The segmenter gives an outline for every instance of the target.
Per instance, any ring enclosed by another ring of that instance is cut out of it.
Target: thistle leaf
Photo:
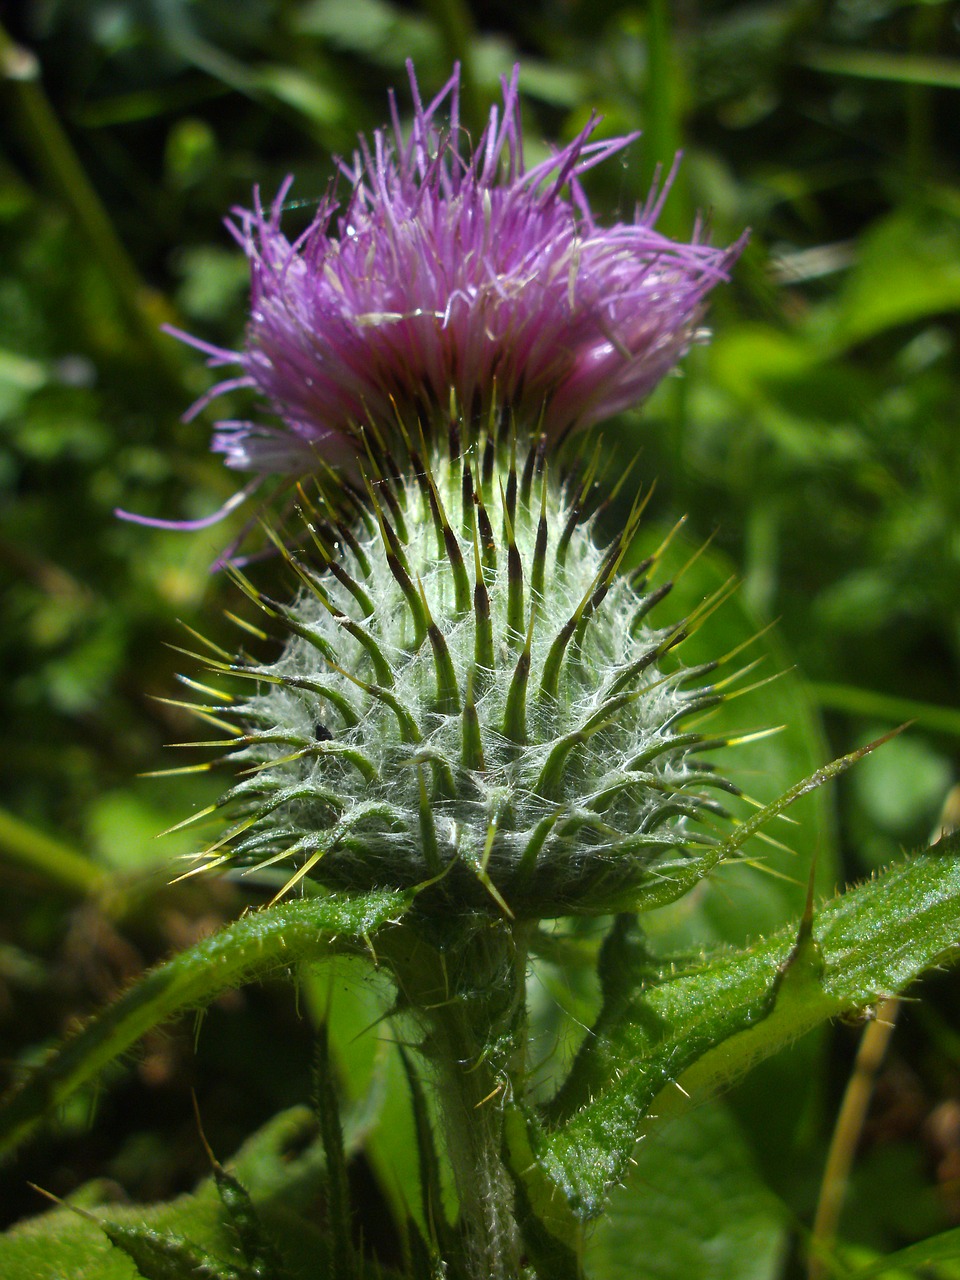
[[[371,934],[402,917],[410,901],[409,894],[376,890],[361,896],[334,895],[308,899],[251,913],[146,974],[111,1006],[67,1040],[55,1054],[0,1103],[0,1154],[17,1146],[51,1109],[59,1105],[110,1062],[116,1060],[154,1026],[185,1010],[204,1006],[223,991],[296,963],[338,953],[363,951]]]
[[[247,1280],[251,1273],[247,1271],[240,1271],[202,1252],[188,1241],[166,1232],[158,1232],[149,1228],[106,1223],[100,1224],[110,1242],[130,1259],[142,1280],[182,1280],[186,1276],[194,1277],[198,1280]]]
[[[504,1131],[506,1163],[515,1187],[517,1220],[527,1249],[539,1272],[553,1280],[583,1280],[581,1261],[583,1249],[583,1227],[571,1212],[563,1195],[544,1173],[532,1151],[521,1111],[514,1106],[506,1111]]]
[[[711,1093],[825,1020],[865,1009],[881,997],[902,989],[926,969],[956,955],[960,940],[960,837],[953,836],[870,882],[839,896],[814,914],[811,937],[795,926],[738,951],[722,953],[681,969],[672,964],[653,973],[650,958],[630,926],[619,922],[607,944],[605,1004],[568,1078],[546,1113],[548,1127],[533,1135],[534,1150],[579,1217],[589,1219],[601,1211],[609,1188],[620,1179],[651,1108],[661,1117],[682,1105],[686,1097]]]
[[[941,1262],[956,1262],[960,1256],[960,1228],[953,1228],[928,1239],[910,1245],[894,1253],[878,1259],[852,1273],[850,1280],[874,1280],[878,1277],[899,1273],[919,1274]]]
[[[430,1246],[441,1245],[445,1252],[449,1252],[450,1226],[445,1216],[441,1179],[441,1166],[435,1143],[427,1101],[423,1086],[410,1056],[402,1046],[397,1046],[410,1091],[417,1144],[420,1188],[423,1219],[431,1233]]]
[[[655,1141],[640,1143],[625,1185],[613,1192],[608,1210],[590,1233],[585,1252],[586,1271],[592,1280],[638,1280],[688,1280],[692,1277],[707,1277],[711,1280],[782,1280],[789,1222],[784,1206],[762,1180],[752,1151],[732,1113],[720,1101],[699,1106],[657,1133]],[[638,1243],[642,1241],[642,1271],[638,1266]]]
[[[228,1222],[234,1234],[245,1264],[243,1271],[248,1272],[252,1280],[268,1277],[272,1280],[290,1280],[290,1274],[285,1266],[273,1240],[265,1230],[250,1193],[238,1179],[215,1160],[213,1167],[215,1185]]]
[[[316,1123],[306,1107],[298,1107],[277,1116],[245,1142],[225,1176],[233,1183],[225,1196],[216,1176],[206,1177],[192,1192],[158,1204],[100,1203],[104,1188],[96,1181],[79,1188],[69,1200],[0,1234],[0,1274],[7,1280],[60,1280],[64,1277],[94,1277],[98,1280],[128,1280],[140,1273],[196,1280],[286,1280],[301,1273],[297,1259],[307,1256],[323,1267],[330,1248],[326,1235],[308,1217],[323,1187],[323,1146],[317,1141]],[[245,1257],[238,1228],[249,1234],[253,1214],[279,1246],[280,1256]]]

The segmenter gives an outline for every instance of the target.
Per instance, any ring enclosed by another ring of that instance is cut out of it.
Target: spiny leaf
[[[337,671],[352,683],[389,707],[397,719],[402,741],[413,744],[421,740],[422,736],[412,712],[390,690],[379,685],[367,683],[344,669],[337,667]]]
[[[340,714],[348,728],[359,724],[360,714],[352,705],[342,691],[327,683],[296,676],[274,677],[274,682],[313,693],[319,697],[328,700]]]
[[[250,1195],[239,1179],[224,1168],[216,1158],[203,1131],[195,1098],[194,1102],[200,1137],[210,1161],[217,1192],[231,1228],[235,1235],[246,1266],[243,1270],[253,1280],[289,1280],[289,1274],[272,1240],[267,1236]]]
[[[326,556],[324,562],[326,568],[345,588],[357,602],[364,617],[370,617],[375,611],[375,607],[368,593],[338,561],[335,556]]]
[[[419,760],[416,765],[419,790],[419,822],[422,852],[429,871],[434,875],[438,874],[441,868],[439,849],[431,802],[427,790],[422,764]]]
[[[544,586],[546,555],[549,529],[547,515],[547,474],[544,466],[541,489],[541,499],[531,576],[531,593],[533,600],[542,599]]]
[[[571,639],[576,631],[601,578],[603,571],[602,566],[587,587],[573,613],[556,635],[544,663],[540,686],[540,697],[553,699],[557,697],[560,672],[564,656]]]
[[[475,703],[473,689],[475,678],[475,667],[468,672],[466,694],[462,714],[462,764],[466,770],[483,770],[485,766],[480,725]]]
[[[744,845],[773,819],[778,817],[798,799],[837,777],[900,731],[899,729],[818,769],[791,787],[774,800],[735,826],[735,830],[708,853],[694,859],[688,857],[660,863],[643,886],[644,910],[650,910],[673,901],[689,890],[716,866],[737,856]],[[621,848],[625,851],[630,840],[621,843]],[[727,742],[732,745],[738,740],[730,738]]]
[[[872,1280],[896,1272],[900,1274],[907,1273],[911,1275],[934,1274],[933,1270],[939,1262],[957,1262],[960,1258],[960,1228],[953,1228],[930,1238],[908,1246],[873,1262],[849,1275],[849,1280]]]
[[[674,583],[669,581],[645,595],[633,613],[628,630],[631,636],[635,636],[639,629],[642,622],[647,616],[673,589]]]
[[[517,439],[515,422],[511,421],[510,440],[510,451],[506,485],[503,504],[504,517],[508,527],[508,536],[513,537],[510,527],[515,522],[518,490],[517,459]]]
[[[431,510],[438,527],[439,537],[438,556],[445,553],[452,573],[454,583],[455,607],[458,614],[468,613],[470,606],[470,590],[469,579],[460,545],[450,524],[432,473],[429,469],[426,474]]]
[[[546,760],[536,785],[537,793],[549,799],[554,798],[557,793],[567,758],[574,748],[587,740],[589,735],[582,729],[578,729],[560,739],[552,748]]]
[[[475,535],[474,542],[475,570],[476,581],[474,590],[475,648],[474,659],[478,677],[484,671],[488,672],[493,670],[495,663],[490,597],[485,584],[479,543]]]
[[[571,496],[569,516],[559,539],[555,555],[558,569],[562,569],[565,564],[566,556],[570,541],[575,530],[583,520],[583,506],[584,500],[595,478],[599,463],[602,442],[598,440],[584,471]]]
[[[473,474],[471,466],[468,461],[463,469],[461,481],[461,530],[463,538],[467,541],[475,538],[477,530],[476,521]]]
[[[486,511],[481,493],[477,491],[476,498],[477,530],[479,541],[483,568],[486,573],[494,574],[497,566],[496,543],[489,517]]]
[[[521,1111],[516,1106],[508,1106],[505,1115],[504,1132],[505,1162],[515,1187],[517,1219],[524,1241],[539,1274],[552,1280],[583,1280],[581,1261],[583,1246],[583,1227],[570,1210],[563,1194],[545,1174],[531,1148],[527,1128]]]
[[[418,578],[418,585],[422,607],[427,624],[427,633],[433,654],[437,689],[437,708],[442,714],[455,715],[460,711],[460,702],[456,671],[443,633],[431,615],[422,583]]]
[[[520,487],[520,500],[525,505],[529,505],[534,475],[541,477],[544,473],[547,444],[546,438],[542,431],[542,415],[537,431],[530,434],[535,443],[533,447],[528,449],[522,472]]]
[[[182,1280],[188,1276],[197,1280],[260,1280],[245,1269],[241,1271],[215,1257],[179,1234],[135,1223],[131,1224],[103,1219],[78,1206],[66,1204],[57,1197],[39,1187],[34,1187],[44,1196],[98,1227],[114,1247],[127,1257],[143,1280]],[[55,1243],[50,1250],[55,1255]]]
[[[664,639],[659,641],[621,671],[616,676],[605,691],[607,696],[617,693],[666,653],[671,648],[677,644],[682,632],[682,626],[672,630]]]
[[[437,505],[432,500],[430,490],[432,475],[430,467],[428,447],[421,427],[419,434],[421,449],[417,448],[411,439],[401,415],[397,413],[397,424],[409,456],[408,464],[406,468],[408,475],[412,475],[421,493],[425,524],[428,518],[432,521],[435,534],[438,558],[443,554],[444,548],[441,522]]]
[[[386,562],[390,571],[400,588],[411,614],[414,626],[414,647],[419,647],[425,637],[427,624],[421,601],[413,582],[413,575],[400,538],[406,541],[406,533],[398,535],[387,519],[379,502],[377,492],[368,483],[368,491],[377,519]],[[379,492],[385,496],[391,496],[396,504],[391,486],[386,485]],[[398,507],[391,505],[391,511],[396,520],[399,514]],[[381,683],[392,683],[379,676]]]
[[[755,1063],[827,1019],[859,1010],[902,988],[931,966],[956,956],[960,942],[960,836],[953,836],[873,881],[836,898],[814,915],[809,941],[798,935],[798,926],[743,949],[680,968],[655,966],[633,933],[618,924],[602,966],[605,1004],[565,1083],[544,1116],[549,1126],[533,1138],[540,1157],[578,1215],[589,1219],[601,1210],[609,1187],[619,1179],[649,1110],[664,1118],[688,1095],[701,1096],[729,1083]]]
[[[518,643],[524,632],[524,580],[522,560],[516,541],[505,495],[501,488],[501,495],[507,544],[507,582],[508,588],[507,611],[507,638],[513,644]]]
[[[182,1280],[186,1277],[198,1280],[247,1280],[252,1275],[247,1269],[239,1270],[220,1260],[214,1258],[178,1236],[144,1227],[136,1227],[105,1222],[100,1227],[111,1243],[129,1258],[143,1280]]]
[[[290,965],[340,952],[363,952],[368,937],[402,916],[410,903],[409,895],[380,889],[357,897],[331,895],[288,903],[278,907],[253,912],[149,972],[113,1004],[77,1032],[0,1102],[0,1153],[14,1149],[44,1117],[108,1064],[127,1052],[147,1031],[180,1012],[207,1004],[221,992]]]

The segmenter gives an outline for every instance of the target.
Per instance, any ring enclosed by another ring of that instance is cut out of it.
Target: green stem
[[[835,1255],[841,1215],[857,1150],[863,1131],[877,1076],[892,1035],[901,1002],[896,997],[883,1000],[877,1009],[875,1018],[867,1023],[857,1054],[852,1075],[847,1085],[830,1145],[808,1251],[808,1280],[824,1280],[828,1273],[827,1260]]]
[[[425,943],[422,928],[395,930],[392,941],[404,940],[406,950],[393,946],[388,959],[406,1004],[426,1031],[421,1048],[434,1073],[446,1146],[459,1200],[458,1230],[464,1275],[471,1280],[515,1280],[522,1271],[522,1247],[515,1208],[513,1183],[504,1161],[504,1106],[510,1099],[514,1081],[522,1074],[525,1037],[525,998],[526,940],[514,926],[485,922],[470,935],[462,919],[450,947]]]
[[[818,45],[806,49],[798,60],[801,65],[832,75],[861,78],[900,84],[913,84],[937,88],[955,89],[960,87],[960,66],[955,58],[854,49],[838,49]]]
[[[921,728],[934,732],[960,736],[960,708],[940,706],[850,685],[817,682],[809,686],[811,694],[823,708],[872,718],[894,724],[912,722]]]
[[[680,106],[681,74],[671,38],[672,9],[667,0],[649,0],[647,7],[647,74],[643,104],[643,134],[642,145],[644,190],[649,189],[659,165],[661,177],[669,172],[677,154],[682,148],[683,125]],[[681,171],[658,221],[659,228],[669,235],[687,235],[687,201],[681,193],[686,180]]]
[[[503,1162],[503,1096],[505,1084],[501,1071],[478,1055],[477,1035],[467,1008],[456,1001],[432,1011],[429,1021],[432,1031],[432,1057],[436,1066],[446,1138],[460,1202],[459,1224],[468,1276],[493,1280],[513,1280],[520,1273],[519,1240],[513,1204],[513,1186]]]
[[[32,52],[15,43],[0,24],[0,81],[4,82],[21,126],[25,141],[50,187],[67,208],[114,287],[124,311],[146,350],[168,370],[174,369],[169,349],[158,333],[161,303],[143,282],[126,250],[115,231],[111,220],[83,168],[42,87],[38,62]]]
[[[106,878],[102,870],[81,854],[5,811],[0,809],[0,855],[8,858],[38,875],[57,888],[79,897],[95,895],[105,887]]]

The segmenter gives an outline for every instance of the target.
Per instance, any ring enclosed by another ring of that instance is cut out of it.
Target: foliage
[[[960,307],[956,38],[947,4],[735,3],[564,6],[305,0],[132,4],[62,2],[10,11],[12,46],[0,38],[5,129],[0,158],[0,426],[2,739],[0,1006],[9,1068],[31,1118],[52,1080],[60,1106],[3,1174],[7,1222],[42,1211],[28,1180],[119,1227],[147,1226],[164,1247],[196,1250],[218,1275],[250,1273],[192,1118],[191,1087],[212,1149],[237,1173],[290,1275],[313,1274],[326,1246],[317,1208],[335,1194],[324,1142],[305,1113],[281,1114],[311,1096],[315,1029],[327,1025],[356,1231],[385,1271],[428,1267],[431,1204],[417,1197],[417,1141],[435,1122],[432,1090],[412,1091],[386,1015],[394,996],[363,940],[315,970],[298,954],[298,1009],[277,983],[235,990],[244,970],[262,979],[285,964],[261,939],[222,979],[207,961],[222,939],[268,929],[257,889],[209,880],[169,885],[171,860],[195,850],[189,829],[153,844],[155,833],[214,802],[222,787],[208,770],[141,778],[172,763],[162,744],[198,736],[182,709],[165,702],[185,661],[166,645],[194,646],[174,616],[233,651],[237,632],[222,610],[250,617],[231,585],[208,566],[243,521],[191,536],[130,527],[113,518],[114,507],[188,519],[215,509],[231,492],[201,422],[177,422],[206,376],[157,326],[170,319],[228,346],[241,336],[247,271],[219,225],[222,214],[295,171],[299,196],[315,204],[326,189],[331,157],[381,121],[386,92],[411,54],[426,93],[442,85],[454,55],[465,63],[465,117],[472,130],[518,56],[531,156],[576,135],[595,106],[604,136],[644,128],[621,169],[593,174],[592,200],[615,213],[643,198],[656,164],[686,152],[660,225],[686,236],[696,209],[708,209],[720,245],[751,224],[753,239],[732,287],[712,305],[713,340],[644,407],[604,431],[657,487],[632,557],[639,561],[685,513],[688,527],[667,553],[677,571],[714,535],[676,589],[693,606],[735,572],[741,592],[711,619],[713,653],[734,649],[773,617],[780,623],[757,647],[779,680],[725,707],[731,734],[786,723],[781,736],[740,748],[729,769],[759,804],[907,719],[914,726],[849,772],[837,792],[808,795],[772,833],[796,852],[764,847],[646,922],[648,957],[624,924],[559,926],[541,938],[529,994],[537,1061],[529,1082],[529,1106],[546,1104],[558,1079],[572,1081],[538,1124],[512,1126],[516,1169],[529,1143],[563,1182],[569,1144],[591,1141],[605,1108],[625,1127],[609,1177],[631,1170],[585,1248],[591,1277],[652,1276],[797,1277],[857,1026],[803,1038],[716,1101],[671,1119],[684,1047],[655,1076],[666,1088],[654,1101],[639,1088],[639,1067],[614,1086],[604,1055],[668,1053],[649,1029],[673,1000],[695,1004],[687,966],[731,996],[708,1012],[756,1024],[705,1053],[721,1033],[705,1025],[683,1088],[698,1095],[820,1020],[868,1004],[944,956],[958,935],[952,844],[923,855],[833,903],[833,887],[896,861],[953,821],[960,653],[956,348]],[[824,1264],[838,1275],[957,1275],[957,980],[951,973],[929,979],[897,1029],[848,1198],[852,1207]],[[137,1274],[88,1220],[61,1208],[17,1226],[0,1244],[4,1275]],[[529,1185],[530,1240],[579,1242],[580,1225],[553,1206],[550,1185]],[[813,938],[784,975],[815,861],[818,895]],[[858,967],[855,939],[877,928],[891,940]],[[650,1103],[659,1116],[634,1154],[629,1148]],[[204,1002],[208,1012],[156,1031],[159,1021]],[[190,970],[195,986],[165,986],[165,976]],[[581,1028],[596,1024],[608,1038],[590,1048]],[[63,1056],[46,1060],[49,1047],[73,1030]],[[613,990],[635,964],[643,984]],[[444,1167],[434,1195],[451,1211]],[[75,1027],[111,999],[114,1013]]]

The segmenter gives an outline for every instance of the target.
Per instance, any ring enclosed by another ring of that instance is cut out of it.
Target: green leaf
[[[152,1240],[142,1249],[176,1257],[175,1245],[189,1243],[195,1255],[218,1259],[235,1257],[238,1243],[236,1213],[230,1214],[212,1176],[204,1180],[193,1193],[159,1205],[119,1205],[101,1202],[110,1185],[87,1184],[65,1205],[24,1221],[0,1237],[0,1274],[7,1280],[134,1280],[138,1273],[133,1262],[109,1242],[105,1229],[128,1238],[131,1233],[152,1233],[170,1247],[151,1250]],[[232,1163],[230,1177],[249,1194],[249,1202],[271,1237],[280,1242],[284,1268],[299,1280],[312,1280],[325,1258],[328,1244],[315,1225],[304,1218],[314,1209],[325,1174],[322,1145],[317,1139],[316,1122],[307,1107],[296,1107],[275,1117],[245,1143]],[[278,1280],[287,1272],[281,1269],[264,1273]],[[89,1211],[81,1216],[72,1205],[74,1201]]]
[[[382,0],[315,0],[299,8],[293,20],[295,29],[302,35],[321,38],[335,48],[362,55],[376,64],[392,68],[400,68],[405,57],[412,58],[418,67],[442,62],[442,46],[434,25],[416,12],[410,13]]]
[[[913,53],[887,52],[822,45],[806,50],[800,60],[804,65],[829,74],[897,83],[956,89],[960,87],[960,65],[956,58],[942,58]]]
[[[400,918],[409,902],[408,896],[392,891],[377,891],[354,898],[334,896],[308,899],[253,912],[146,974],[123,996],[64,1043],[54,1056],[0,1103],[0,1153],[14,1148],[49,1112],[139,1040],[152,1027],[180,1012],[207,1004],[222,991],[300,962],[339,952],[362,950],[372,932]]]
[[[253,1280],[267,1275],[273,1280],[291,1280],[274,1242],[265,1230],[250,1193],[240,1180],[222,1166],[209,1152],[213,1163],[213,1177],[221,1203],[245,1265],[241,1270]]]
[[[441,1166],[435,1143],[430,1113],[424,1088],[410,1055],[399,1043],[398,1051],[406,1074],[410,1092],[416,1133],[422,1220],[433,1233],[429,1244],[446,1246],[451,1234],[445,1212],[441,1179]]]
[[[339,123],[342,112],[342,103],[338,97],[318,81],[316,77],[303,74],[293,67],[279,65],[264,65],[251,75],[251,83],[263,91],[270,93],[280,102],[292,108],[314,123],[324,126],[328,126]]]
[[[733,683],[726,692],[736,695],[739,687],[777,673],[777,678],[752,695],[730,697],[713,711],[703,727],[705,734],[735,740],[759,730],[783,727],[773,737],[743,742],[709,753],[720,774],[735,782],[755,802],[768,804],[796,780],[810,774],[828,758],[817,707],[783,647],[762,625],[738,591],[678,648],[682,663],[691,666],[740,650],[737,656],[717,674],[723,680],[753,660],[760,660],[755,675]],[[792,822],[776,821],[766,830],[780,845],[752,841],[743,852],[748,856],[717,870],[706,893],[690,894],[645,918],[645,927],[660,952],[690,949],[713,943],[741,944],[757,934],[776,931],[802,910],[808,869],[816,858],[818,889],[827,894],[837,881],[831,794],[822,788],[803,798],[790,810]],[[662,577],[676,583],[663,609],[663,619],[693,612],[706,597],[727,585],[736,574],[733,565],[711,547],[703,548],[693,541],[676,538],[663,556]],[[665,532],[652,528],[635,545],[632,554],[640,558],[656,549]],[[750,816],[750,805],[726,796],[724,802],[738,819]],[[722,838],[729,829],[720,824],[717,834]]]
[[[772,1280],[780,1275],[785,1235],[785,1215],[778,1201],[763,1184],[739,1128],[725,1106],[713,1102],[675,1120],[648,1143],[640,1143],[626,1184],[614,1192],[607,1210],[588,1242],[585,1267],[591,1280]]]
[[[183,1280],[188,1276],[197,1280],[248,1280],[245,1276],[202,1251],[188,1241],[168,1232],[159,1232],[146,1227],[104,1222],[102,1229],[112,1245],[128,1257],[143,1280]]]
[[[811,935],[794,927],[739,950],[715,955],[689,967],[666,966],[651,976],[650,957],[623,923],[609,941],[605,970],[618,975],[592,1034],[586,1038],[568,1080],[545,1114],[552,1128],[533,1135],[533,1147],[577,1214],[587,1220],[601,1211],[609,1188],[621,1178],[650,1108],[662,1116],[676,1111],[679,1099],[711,1093],[828,1018],[861,1010],[883,996],[901,990],[924,970],[956,953],[960,929],[960,837],[952,837],[865,885],[841,895],[815,914]]]
[[[332,964],[305,968],[301,975],[303,1002],[315,1024],[328,1023],[330,1036],[330,1051],[342,1095],[345,1144],[350,1157],[360,1150],[398,1224],[412,1214],[426,1240],[431,1236],[431,1223],[421,1215],[420,1197],[410,1189],[418,1188],[419,1168],[417,1133],[410,1101],[408,1084],[396,1042],[398,1036],[382,1023],[395,1001],[396,992],[383,972],[372,973],[361,957],[340,957]]]
[[[555,1184],[544,1173],[530,1146],[529,1136],[522,1112],[516,1107],[507,1107],[504,1128],[506,1165],[515,1185],[517,1219],[527,1250],[539,1273],[554,1280],[582,1280],[583,1227],[571,1213],[568,1205]]]
[[[45,384],[48,376],[47,372],[39,362],[20,355],[13,351],[0,348],[0,421],[11,418],[21,411],[29,396]]]
[[[861,239],[857,265],[851,273],[840,296],[834,338],[842,346],[855,344],[893,327],[960,308],[960,226],[955,218],[938,212],[906,207],[877,222]]]
[[[874,690],[849,685],[826,683],[818,683],[810,685],[810,692],[823,707],[897,724],[912,720],[920,728],[960,738],[960,711],[948,706],[935,705],[909,698],[888,695]]]
[[[794,784],[766,805],[760,805],[746,818],[737,822],[732,832],[713,847],[695,854],[685,850],[672,861],[659,862],[640,883],[645,910],[671,904],[689,892],[712,871],[720,866],[735,864],[742,858],[742,850],[775,819],[780,817],[799,800],[819,790],[826,783],[836,778],[875,749],[883,745],[900,731],[895,731],[825,765]]]
[[[0,859],[9,858],[42,878],[50,889],[65,891],[73,895],[84,896],[104,890],[106,879],[102,870],[80,852],[38,830],[14,815],[0,809]]]
[[[742,945],[760,934],[773,934],[802,911],[809,868],[815,862],[817,889],[826,897],[839,880],[835,854],[832,788],[822,788],[800,798],[790,809],[790,821],[775,819],[765,830],[778,844],[762,843],[762,834],[746,844],[741,858],[717,868],[701,887],[663,908],[644,913],[642,925],[657,955],[694,952],[720,944]],[[739,785],[754,802],[769,802],[793,781],[811,773],[828,757],[816,704],[777,637],[764,630],[739,590],[680,649],[681,660],[688,666],[739,650],[739,654],[718,673],[721,680],[754,658],[763,662],[742,684],[777,673],[778,678],[751,695],[731,698],[712,712],[703,732],[736,739],[755,730],[783,726],[776,736],[742,743],[709,753],[719,772]],[[597,1006],[592,985],[594,950],[583,946],[580,960],[567,953],[559,963],[540,966],[540,985],[531,988],[533,1040],[550,1048],[547,1057],[554,1081],[561,1079],[585,1027],[594,1022]],[[675,580],[675,587],[654,623],[688,613],[735,576],[734,566],[711,546],[702,550],[696,541],[676,538],[663,556],[662,578]],[[799,1052],[780,1056],[766,1068],[778,1076],[773,1092],[801,1098],[818,1075],[819,1044],[811,1036]],[[784,1140],[786,1133],[769,1125],[763,1101],[768,1092],[755,1077],[744,1086],[759,1093],[744,1109],[759,1118],[754,1135],[757,1145]],[[644,531],[631,553],[638,558],[657,549],[667,531],[657,528]],[[746,802],[724,795],[723,803],[741,820],[754,812]],[[790,1122],[780,1108],[777,1112],[785,1127]],[[726,834],[730,827],[718,823],[718,835]],[[576,1006],[562,1012],[572,999]]]
[[[960,1228],[953,1228],[928,1239],[911,1245],[894,1253],[878,1259],[867,1266],[852,1273],[849,1280],[872,1280],[876,1277],[888,1276],[895,1271],[919,1274],[921,1268],[932,1277],[953,1277],[960,1273],[957,1268],[950,1268],[948,1272],[937,1268],[936,1264],[942,1262],[957,1262],[960,1258]]]

